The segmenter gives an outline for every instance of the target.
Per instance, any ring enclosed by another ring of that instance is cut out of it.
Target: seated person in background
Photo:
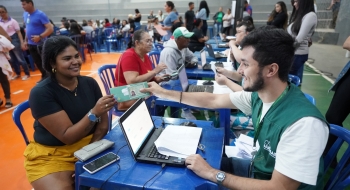
[[[104,24],[103,27],[105,28],[113,26],[110,24],[112,23],[110,23],[108,18],[105,18],[104,20]]]
[[[67,21],[65,23],[64,21],[64,25],[63,23],[64,27],[60,29],[60,35],[63,35],[68,36],[69,34],[70,23]]]
[[[84,30],[80,29],[79,25],[76,23],[74,22],[70,24],[69,36],[80,35],[85,35],[86,33]]]
[[[158,41],[156,42],[161,43],[161,37],[162,37],[158,32],[154,26],[154,25],[158,25],[159,23],[158,19],[156,16],[153,20],[153,22],[148,24],[148,29],[149,31],[153,31],[153,36],[152,36],[154,40],[154,42]]]
[[[122,23],[121,27],[118,33],[117,39],[121,39],[122,38],[129,32],[130,28],[130,24],[125,20],[123,20]]]
[[[197,18],[198,19],[194,19],[193,26],[194,27],[192,31],[194,34],[190,39],[189,46],[188,44],[188,49],[192,51],[193,53],[196,51],[200,51],[204,48],[205,44],[205,43],[208,39],[208,36],[204,36],[202,32],[201,28],[203,24],[203,22],[201,19]]]
[[[147,19],[148,19],[148,23],[152,23],[156,17],[157,16],[153,15],[153,9],[152,11],[151,9],[150,14]]]
[[[80,70],[82,63],[76,44],[69,37],[61,36],[56,36],[47,39],[44,44],[42,53],[43,57],[43,65],[45,69],[51,76],[47,78],[38,84],[30,91],[29,102],[32,114],[34,118],[34,141],[31,141],[24,152],[25,160],[24,164],[28,180],[35,189],[52,189],[52,184],[57,189],[74,190],[74,177],[75,163],[78,159],[74,157],[73,153],[88,144],[103,138],[108,130],[108,118],[107,113],[117,103],[112,95],[103,96],[98,84],[93,78],[80,75]]]
[[[241,55],[242,53],[241,49],[240,44],[244,37],[248,35],[249,33],[255,29],[253,24],[249,21],[242,21],[237,27],[236,39],[234,40],[230,40],[229,44],[231,51],[230,57],[232,61],[237,61],[239,64],[241,60]]]
[[[161,51],[160,56],[159,62],[161,63],[165,63],[168,67],[163,71],[160,73],[165,74],[171,74],[174,72],[176,72],[179,67],[187,62],[192,64],[197,63],[198,63],[198,59],[197,58],[188,48],[189,41],[190,37],[194,34],[193,32],[189,32],[185,27],[178,27],[180,28],[176,28],[173,32],[174,40],[170,40],[164,43],[164,49]]]
[[[123,86],[128,84],[132,84],[141,82],[154,81],[158,83],[164,81],[164,75],[162,76],[156,75],[168,67],[165,64],[161,62],[152,70],[152,63],[147,54],[152,50],[153,46],[153,41],[147,31],[139,30],[134,33],[133,39],[128,43],[128,48],[122,55],[116,69],[115,74],[115,80],[114,82],[115,86]]]
[[[83,20],[82,27],[85,32],[90,35],[92,34],[90,33],[94,31],[94,30],[89,24],[88,26],[88,22],[85,20]]]
[[[64,23],[68,21],[66,17],[62,17],[61,21],[61,25],[59,27],[60,29],[65,27],[64,24]]]
[[[299,88],[288,83],[288,73],[292,63],[295,49],[293,45],[295,40],[284,30],[263,27],[255,30],[245,37],[241,44],[242,48],[241,64],[238,71],[245,79],[243,86],[244,91],[235,92],[228,94],[216,94],[201,92],[190,93],[166,90],[154,83],[149,83],[149,88],[144,89],[140,92],[149,92],[156,96],[169,99],[193,106],[213,109],[224,108],[238,108],[247,114],[252,115],[253,121],[256,131],[253,142],[260,144],[260,149],[253,153],[255,156],[253,160],[253,173],[249,172],[250,160],[235,158],[228,159],[230,164],[226,165],[222,164],[220,168],[234,173],[230,174],[213,168],[198,154],[186,157],[186,167],[201,177],[220,184],[230,189],[323,189],[323,161],[322,154],[326,145],[329,132],[328,124],[317,108],[307,100]]]

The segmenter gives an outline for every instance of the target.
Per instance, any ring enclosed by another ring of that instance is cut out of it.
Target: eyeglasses
[[[149,44],[153,43],[153,40],[152,39],[148,39],[146,40],[140,40],[142,41]]]

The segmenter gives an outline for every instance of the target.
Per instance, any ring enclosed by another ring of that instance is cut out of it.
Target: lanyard
[[[252,153],[253,157],[256,153],[256,142],[260,134],[261,128],[262,128],[263,120],[260,122],[261,117],[262,113],[262,109],[263,105],[262,103],[259,109],[259,113],[258,117],[257,122],[259,122],[256,132],[254,136],[253,150],[255,150]],[[271,110],[273,107],[274,106],[287,94],[289,87],[289,86],[288,84],[286,88],[282,93],[276,100],[272,105],[269,110]],[[268,112],[265,114],[266,115]]]

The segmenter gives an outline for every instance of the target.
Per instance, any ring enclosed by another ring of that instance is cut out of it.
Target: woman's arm
[[[196,18],[199,18],[206,17],[206,9],[203,8],[197,13]]]
[[[126,79],[127,84],[132,84],[142,82],[151,81],[156,75],[162,71],[167,67],[165,64],[161,63],[159,64],[158,64],[156,68],[149,72],[142,75],[139,75],[139,72],[135,71],[127,71],[123,73],[124,75],[125,81]]]
[[[298,35],[297,35],[295,40],[298,44],[299,43],[303,42],[309,33],[312,28],[317,24],[317,17],[315,13],[312,14],[308,13],[309,14],[305,15],[302,21],[300,29]]]
[[[97,124],[95,131],[93,134],[93,136],[90,143],[97,141],[101,139],[107,134],[108,130],[108,122],[109,124],[108,118],[108,114],[106,113],[101,116],[101,121],[98,123]]]
[[[4,36],[5,37],[11,42],[13,40],[11,38],[1,26],[0,27],[0,35]]]

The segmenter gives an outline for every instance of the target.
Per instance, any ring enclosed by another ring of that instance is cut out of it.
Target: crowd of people
[[[132,34],[126,51],[122,54],[116,67],[114,86],[122,86],[142,82],[149,82],[149,87],[141,90],[153,95],[197,107],[215,109],[223,108],[240,109],[250,121],[249,125],[254,132],[254,144],[259,143],[261,148],[254,153],[252,160],[233,158],[223,158],[220,170],[213,168],[199,155],[191,155],[186,158],[186,166],[199,176],[231,189],[318,189],[322,189],[323,181],[323,155],[334,141],[334,137],[329,135],[329,123],[341,125],[349,113],[349,106],[340,98],[346,96],[350,65],[348,63],[332,88],[336,92],[325,118],[316,107],[307,100],[300,89],[288,81],[289,73],[298,76],[302,84],[304,64],[308,58],[310,40],[318,23],[313,0],[292,0],[293,10],[289,17],[284,1],[277,2],[267,21],[267,26],[256,28],[252,19],[253,7],[244,1],[244,16],[235,23],[236,38],[227,43],[230,50],[229,57],[237,67],[234,72],[218,67],[215,79],[218,84],[225,85],[233,91],[228,94],[194,93],[165,90],[158,84],[170,80],[170,76],[182,65],[198,65],[198,59],[194,53],[203,49],[209,38],[207,34],[210,11],[207,1],[201,1],[197,12],[193,2],[188,3],[188,9],[182,21],[173,1],[166,1],[164,7],[167,17],[160,9],[157,16],[151,11],[148,17],[146,30],[141,29],[142,14],[139,9],[135,9],[135,14],[129,15],[127,20],[113,19],[111,24],[108,18],[102,20],[83,20],[81,26],[77,21],[63,17],[57,34],[53,35],[55,27],[44,12],[36,9],[32,0],[21,0],[24,11],[23,17],[26,31],[23,37],[18,22],[9,16],[6,7],[0,5],[0,52],[0,82],[4,91],[7,109],[13,105],[11,101],[9,79],[14,80],[21,76],[21,66],[24,72],[23,81],[30,77],[29,69],[22,51],[28,50],[41,74],[41,79],[30,92],[29,101],[34,121],[34,138],[24,152],[27,177],[34,189],[50,189],[54,183],[57,189],[74,189],[74,165],[77,160],[73,153],[88,144],[101,139],[106,135],[109,129],[107,115],[118,103],[112,95],[103,96],[99,86],[93,78],[79,75],[82,63],[77,44],[69,37],[75,35],[92,35],[95,29],[116,28],[118,33],[117,38],[122,38],[125,33]],[[231,34],[233,16],[229,7],[224,11],[221,6],[213,18],[215,29],[226,36]],[[164,49],[160,52],[159,63],[154,66],[147,54],[152,51],[155,40],[163,43]],[[189,119],[196,119],[189,109],[182,109],[182,117]],[[160,25],[165,34],[161,36],[154,25]],[[165,107],[157,106],[158,114],[163,116]],[[16,73],[12,76],[9,66],[9,58]],[[350,49],[350,38],[344,43],[344,48]],[[152,107],[152,98],[146,101],[148,107]],[[340,106],[344,115],[335,114]],[[4,102],[0,98],[0,106]]]

